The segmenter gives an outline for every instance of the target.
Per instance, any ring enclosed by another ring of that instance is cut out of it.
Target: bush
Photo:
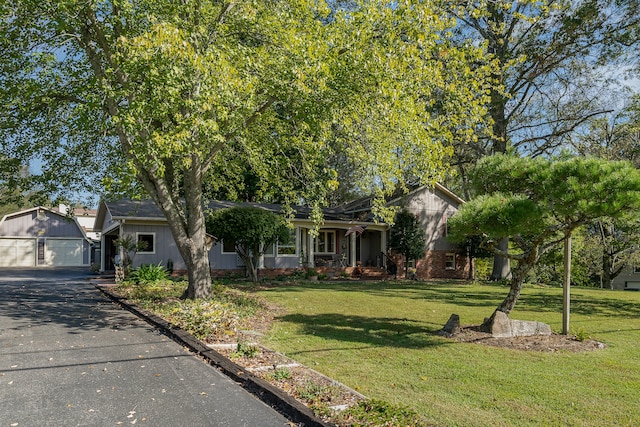
[[[136,269],[131,272],[130,279],[131,280],[138,284],[144,284],[151,283],[159,281],[167,280],[169,276],[167,271],[160,264],[156,265],[149,264],[147,265],[143,265]]]

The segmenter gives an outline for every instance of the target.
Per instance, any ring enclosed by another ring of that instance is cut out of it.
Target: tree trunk
[[[510,267],[510,263],[509,259],[502,256],[495,254],[493,261],[493,268],[492,273],[490,279],[493,281],[497,281],[505,279],[509,279],[511,275]],[[505,238],[500,241],[497,246],[497,249],[504,252],[508,252],[509,241]]]
[[[602,258],[602,287],[608,289],[612,289],[612,280],[613,278],[611,274],[612,271],[611,258],[605,249]]]
[[[508,315],[514,307],[520,295],[526,276],[535,264],[535,262],[518,261],[518,266],[514,268],[510,283],[510,289],[507,296],[490,317],[484,321],[480,328],[482,331],[491,332],[491,327],[496,311],[500,311]]]
[[[254,260],[252,256],[249,256],[247,267],[247,272],[250,279],[253,283],[257,283],[258,281],[258,265],[257,260]]]
[[[211,274],[208,257],[208,251],[206,243],[206,232],[204,212],[202,202],[202,179],[203,173],[200,160],[197,155],[193,155],[191,167],[185,170],[183,179],[184,195],[184,200],[174,199],[170,187],[163,176],[157,176],[153,174],[153,170],[141,172],[140,177],[149,194],[165,216],[179,251],[186,265],[189,283],[183,297],[189,299],[205,299],[211,295]]]

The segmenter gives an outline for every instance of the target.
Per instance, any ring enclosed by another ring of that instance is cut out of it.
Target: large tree
[[[462,194],[467,198],[474,197],[468,184],[467,169],[483,156],[516,151],[522,154],[534,156],[551,153],[567,141],[569,136],[591,119],[602,114],[610,107],[602,102],[602,91],[612,76],[611,65],[636,61],[640,40],[637,36],[640,19],[637,0],[587,0],[583,1],[557,0],[542,1],[534,0],[441,0],[442,8],[457,19],[456,34],[460,44],[468,43],[469,38],[487,45],[486,62],[492,64],[492,69],[487,126],[476,131],[478,138],[460,138],[452,163],[458,167]],[[492,278],[497,279],[506,277],[509,271],[508,259],[495,257]],[[500,243],[505,252],[509,245],[506,240]]]
[[[640,167],[640,95],[628,97],[628,104],[616,111],[610,113],[593,121],[585,131],[576,135],[572,139],[573,148],[581,155],[597,157],[610,160],[626,160],[632,162],[636,167]],[[595,273],[599,275],[601,279],[600,283],[602,287],[611,288],[613,279],[621,273],[623,269],[635,264],[640,256],[640,250],[638,243],[640,236],[639,218],[636,212],[629,212],[629,214],[614,220],[600,220],[591,225],[586,242],[590,248],[592,253],[596,254]]]
[[[147,193],[164,213],[189,273],[188,298],[206,297],[211,289],[206,247],[203,186],[214,190],[243,181],[226,179],[240,166],[258,178],[258,191],[272,191],[273,186],[284,203],[304,203],[315,207],[314,219],[320,220],[319,206],[329,190],[337,186],[337,173],[326,160],[340,149],[361,167],[355,180],[374,186],[380,199],[399,184],[408,168],[424,182],[442,178],[443,158],[452,139],[445,129],[457,125],[457,117],[471,118],[480,116],[482,97],[469,98],[467,85],[450,83],[451,73],[471,77],[465,58],[481,58],[482,48],[469,44],[463,51],[446,45],[446,24],[425,3],[372,1],[350,2],[347,11],[331,10],[323,0],[279,0],[209,1],[17,0],[0,5],[0,116],[0,143],[10,158],[41,158],[44,180],[52,189],[94,184],[101,178],[109,193]],[[430,106],[441,97],[465,108],[448,108],[449,116],[431,114]],[[334,145],[331,130],[338,125],[349,137]],[[443,69],[442,57],[450,58],[457,68]]]
[[[489,250],[515,261],[508,295],[496,310],[509,314],[517,302],[526,276],[543,254],[562,242],[578,227],[600,218],[616,217],[630,210],[640,208],[640,172],[630,163],[578,157],[566,160],[533,159],[502,155],[496,155],[483,158],[474,169],[471,176],[479,196],[465,204],[449,221],[450,237],[462,241],[469,236],[479,236]],[[498,247],[497,242],[508,237],[516,250],[507,253]],[[483,325],[488,327],[493,319],[492,315]]]

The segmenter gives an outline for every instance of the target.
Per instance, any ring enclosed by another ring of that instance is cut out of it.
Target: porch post
[[[309,268],[313,268],[315,267],[314,256],[314,239],[313,235],[308,231],[310,231],[308,228],[307,232],[307,236],[308,250],[307,249],[308,257],[308,264]]]
[[[106,243],[105,235],[101,232],[100,243],[101,247],[100,248],[100,272],[104,272],[105,270]]]
[[[382,252],[386,255],[387,251],[387,235],[386,230],[381,230],[381,240],[380,238],[381,246],[381,252]],[[381,266],[386,268],[387,267],[386,262],[386,257],[387,256],[382,256],[381,262]]]
[[[351,249],[350,254],[350,266],[352,267],[356,267],[356,259],[357,261],[356,252],[357,248],[356,241],[356,234],[355,232],[350,234],[350,245]]]

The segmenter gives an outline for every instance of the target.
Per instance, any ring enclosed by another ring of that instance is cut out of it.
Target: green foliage
[[[106,194],[151,196],[170,223],[174,238],[189,267],[188,298],[207,297],[210,278],[206,257],[202,202],[204,192],[239,197],[249,187],[253,198],[277,198],[287,204],[301,201],[312,208],[314,222],[322,221],[320,208],[330,191],[338,187],[337,167],[329,161],[340,154],[356,166],[353,174],[343,178],[376,195],[377,212],[383,213],[384,194],[392,194],[410,175],[415,182],[428,183],[441,179],[447,168],[446,157],[453,152],[449,146],[461,133],[472,139],[477,122],[484,118],[488,83],[478,76],[487,75],[492,67],[476,62],[485,55],[484,47],[471,43],[457,47],[448,42],[455,21],[445,19],[428,3],[373,1],[339,2],[333,11],[325,1],[246,0],[241,2],[99,1],[88,2],[16,0],[4,5],[0,19],[0,81],[1,151],[16,157],[8,160],[24,165],[34,158],[42,158],[43,182],[59,189],[104,188]]]
[[[261,353],[260,347],[255,344],[250,343],[243,341],[239,341],[237,344],[237,348],[235,352],[231,354],[231,358],[240,358],[242,357],[253,358],[257,356]]]
[[[591,339],[590,335],[583,329],[585,328],[581,328],[576,331],[574,331],[574,335],[576,340],[582,342],[586,340]]]
[[[321,384],[316,381],[309,380],[296,388],[295,392],[298,397],[306,402],[310,405],[320,405],[321,403],[330,401],[336,390],[333,386]]]
[[[396,215],[393,226],[390,232],[390,236],[388,244],[390,248],[397,251],[403,255],[405,259],[405,273],[408,273],[408,261],[414,259],[419,259],[424,256],[426,243],[425,236],[425,229],[420,223],[419,218],[415,215],[405,210],[401,210]]]
[[[268,374],[268,377],[276,381],[281,381],[286,380],[291,378],[292,376],[290,369],[286,367],[276,367],[273,371]]]
[[[340,419],[354,427],[376,427],[380,426],[389,427],[417,427],[426,425],[425,420],[421,417],[415,411],[403,406],[391,404],[384,401],[373,399],[369,399],[360,402],[355,406],[348,408],[344,413],[340,415]]]
[[[535,159],[504,155],[494,155],[480,160],[470,175],[474,187],[480,196],[463,205],[449,221],[449,235],[452,240],[462,242],[473,236],[481,237],[483,246],[497,254],[518,262],[513,270],[509,293],[497,309],[508,314],[515,305],[527,275],[538,262],[542,255],[555,247],[577,228],[595,220],[606,217],[617,217],[640,207],[640,172],[629,162],[603,160],[592,158],[549,159],[540,157]],[[514,249],[507,252],[499,249],[496,244],[504,238],[509,238]]]
[[[168,279],[168,273],[166,269],[160,264],[157,265],[149,264],[142,265],[137,268],[132,270],[130,274],[130,280],[131,280],[138,284],[143,283],[151,283]]]
[[[476,190],[482,195],[462,206],[458,213],[449,220],[450,235],[453,239],[461,241],[468,236],[482,236],[485,240],[494,242],[504,237],[527,236],[544,236],[551,237],[562,230],[571,230],[594,219],[609,216],[617,216],[640,204],[640,174],[630,163],[607,161],[591,158],[573,158],[566,160],[533,159],[502,155],[496,155],[485,158],[478,163],[471,176]]]
[[[222,240],[233,241],[237,252],[244,262],[248,275],[253,281],[257,283],[257,273],[258,259],[264,254],[266,249],[277,242],[288,243],[290,236],[290,229],[286,221],[282,216],[259,208],[238,206],[231,208],[213,211],[207,218],[206,224],[207,232]]]

